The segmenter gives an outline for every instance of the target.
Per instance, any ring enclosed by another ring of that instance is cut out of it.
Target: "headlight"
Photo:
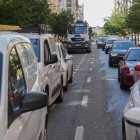
[[[111,56],[117,56],[117,54],[115,53],[111,53]]]

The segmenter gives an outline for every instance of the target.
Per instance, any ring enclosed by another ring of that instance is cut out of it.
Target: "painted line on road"
[[[91,62],[91,64],[94,64],[94,62]]]
[[[83,140],[84,128],[83,126],[78,126],[76,129],[75,137],[74,140]]]
[[[80,62],[79,65],[81,65],[82,64],[84,60],[87,55],[86,53]]]
[[[91,81],[91,77],[88,77],[87,79],[87,83],[90,83]]]
[[[89,69],[90,73],[93,69],[91,68]]]
[[[82,105],[83,107],[87,107],[88,101],[88,96],[83,96]]]
[[[73,75],[77,74],[75,73],[77,72],[73,72]]]

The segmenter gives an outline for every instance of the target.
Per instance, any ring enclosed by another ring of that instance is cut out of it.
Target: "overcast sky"
[[[80,5],[82,3],[84,3],[85,8],[84,13],[85,11],[84,16],[85,20],[87,20],[87,21],[90,25],[90,26],[94,27],[92,26],[102,26],[104,25],[103,20],[105,17],[110,16],[114,7],[114,0],[79,0]]]

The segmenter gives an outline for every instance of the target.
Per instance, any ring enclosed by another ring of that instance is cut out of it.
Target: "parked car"
[[[136,83],[140,78],[140,61],[135,65],[134,70],[134,76],[133,74],[134,78],[134,83]]]
[[[0,96],[1,94],[0,103],[0,125],[1,123],[0,132],[0,139],[3,140],[32,140],[30,139],[37,140],[47,140],[46,134],[47,130],[47,117],[48,113],[47,108],[47,99],[48,101],[47,93],[42,92],[41,81],[37,65],[36,57],[30,42],[27,38],[19,35],[6,34],[4,35],[0,35]]]
[[[119,65],[118,64],[121,59],[123,59],[124,55],[125,55],[129,48],[134,47],[136,47],[134,43],[129,41],[114,41],[110,51],[109,52],[109,61],[108,62],[110,67],[111,67],[115,64]]]
[[[130,96],[128,101],[124,109],[122,117],[122,128],[123,136],[123,140],[139,140],[140,138],[140,80],[132,87]]]
[[[116,40],[108,40],[106,41],[105,50],[106,55],[107,54],[111,48],[114,41],[118,41]]]
[[[58,56],[59,59],[61,64],[61,69],[63,77],[63,87],[65,91],[66,91],[68,87],[68,83],[72,83],[73,77],[72,78],[73,72],[73,66],[72,59],[72,55],[70,55],[68,54],[66,49],[65,49],[61,43],[56,43]]]
[[[102,48],[104,50],[105,49],[106,41],[106,37],[99,37],[96,41],[97,49]]]
[[[58,60],[58,58],[56,48],[56,43],[54,37],[50,34],[46,34],[38,32],[34,33],[25,33],[24,31],[23,35],[30,39],[38,61],[38,65],[43,83],[43,90],[48,93],[48,101],[49,105],[50,105],[56,101],[61,102],[63,102],[63,96],[64,98],[63,89],[63,81],[62,74],[60,68],[60,63]]]
[[[140,59],[140,48],[136,47],[137,48],[130,48],[126,54],[123,60],[120,61],[118,65],[118,81],[120,81],[120,87],[121,89],[126,88],[128,87],[129,89],[132,85],[133,87],[134,81],[134,69],[137,64],[140,63],[139,61]]]

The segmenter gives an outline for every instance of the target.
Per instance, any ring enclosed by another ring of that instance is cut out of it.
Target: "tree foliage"
[[[140,31],[140,1],[138,0],[134,0],[133,4],[130,8],[128,14],[126,16],[126,20],[127,26],[130,30],[131,29],[132,32],[139,33]]]
[[[104,19],[105,22],[104,27],[103,27],[106,34],[113,34],[114,35],[115,34],[120,35],[124,35],[125,33],[126,26],[125,17],[124,13],[117,13],[119,14],[113,13],[112,16]]]
[[[69,23],[73,23],[74,21],[74,20],[73,16],[69,14],[65,11],[62,11],[61,13],[57,15],[58,14],[53,14],[53,19],[52,17],[51,22],[52,28],[54,33],[59,35],[62,36],[66,36],[67,31],[67,27]]]

